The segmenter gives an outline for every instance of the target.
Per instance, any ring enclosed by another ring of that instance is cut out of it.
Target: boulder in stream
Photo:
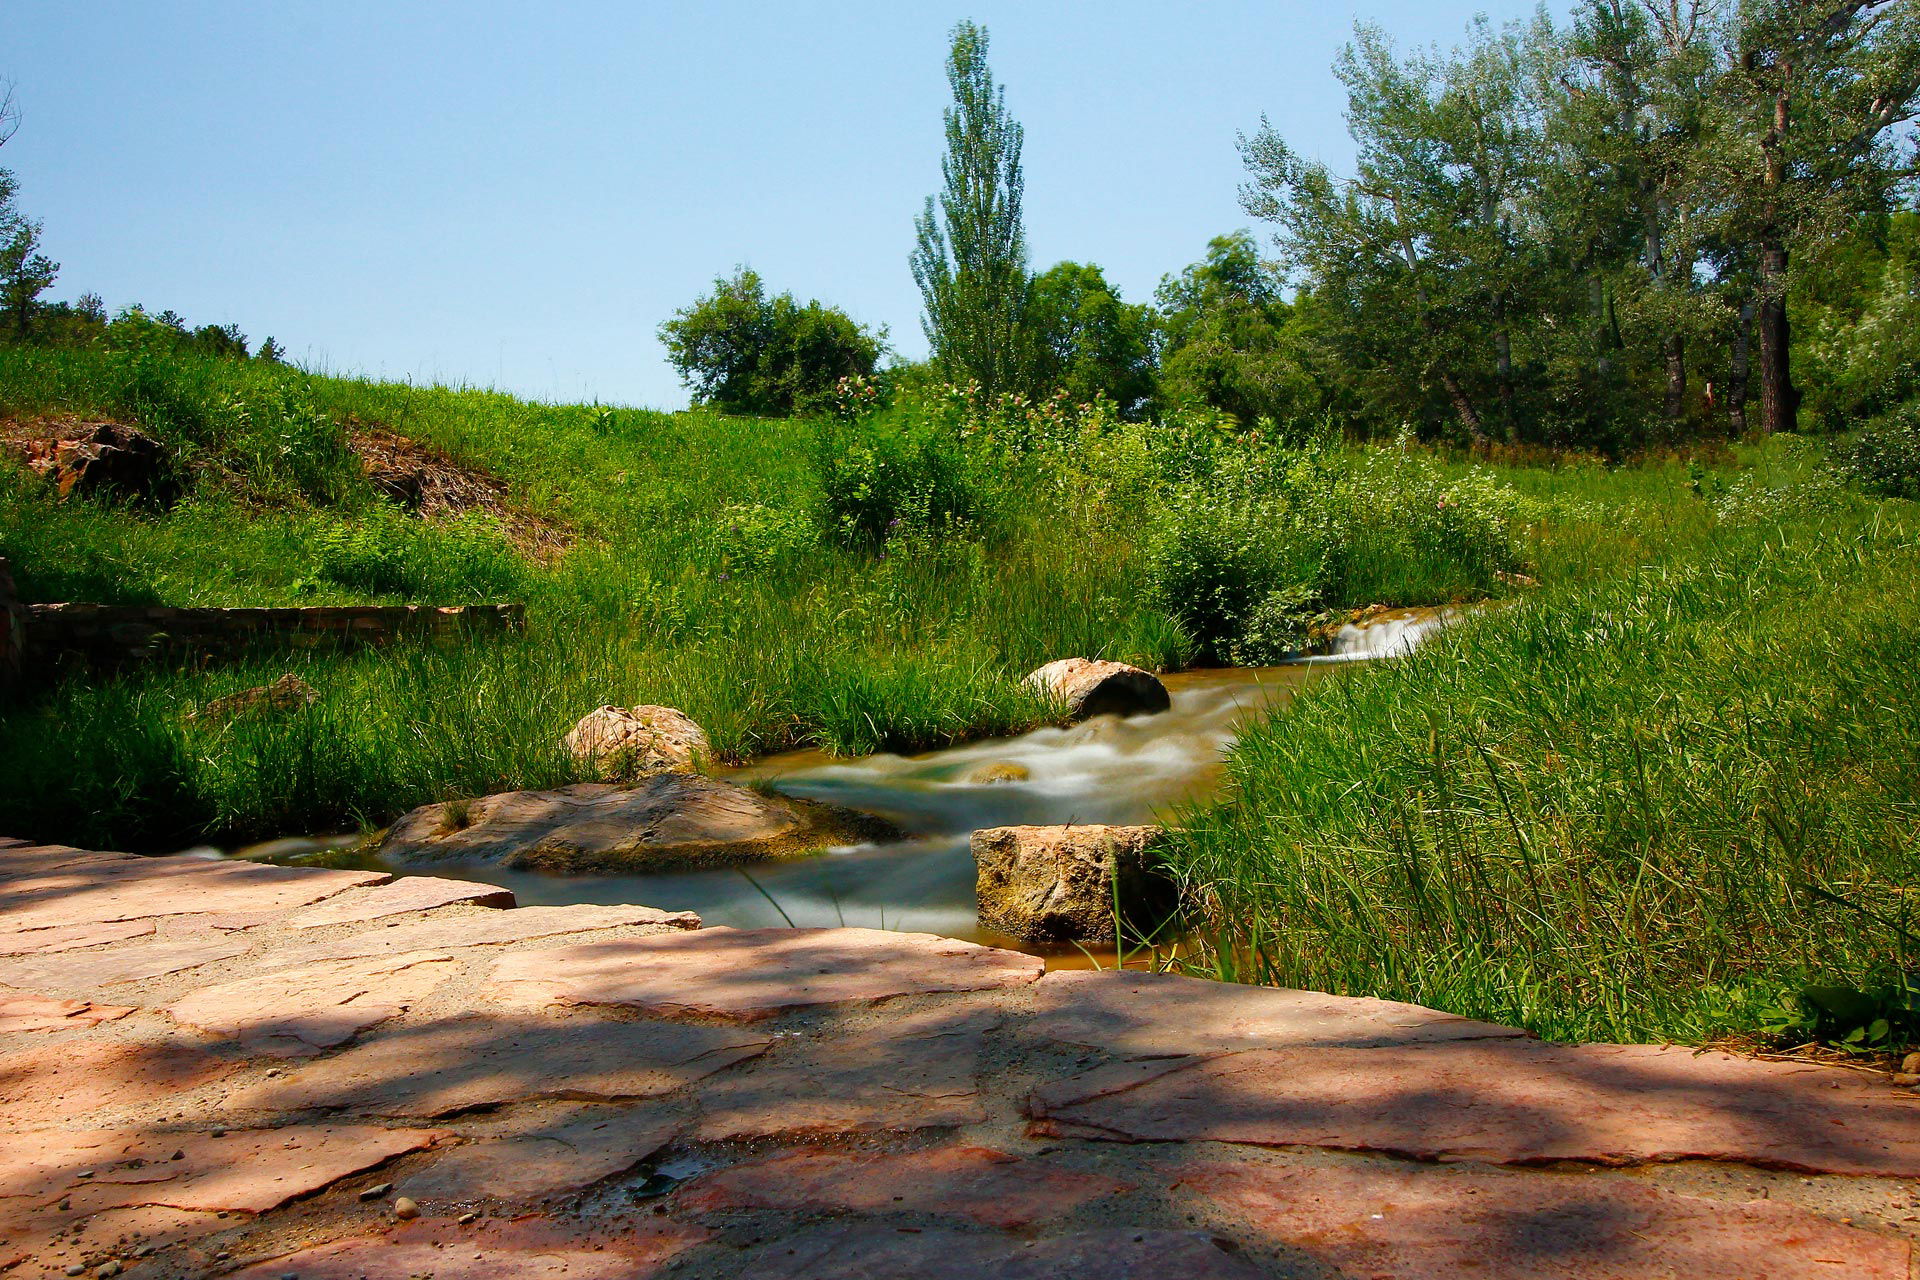
[[[422,805],[395,823],[379,850],[383,857],[404,865],[439,863],[487,864],[570,873],[629,873],[674,870],[777,857],[894,834],[882,820],[834,807],[761,792],[695,774],[661,772],[630,786],[583,782],[552,790],[507,792],[469,800]]]
[[[1172,705],[1166,686],[1153,674],[1130,664],[1072,657],[1050,663],[1025,676],[1024,684],[1063,704],[1072,719],[1079,720],[1105,714],[1132,715],[1165,711]]]
[[[1014,826],[976,830],[971,837],[979,917],[982,927],[1028,942],[1112,942],[1115,937],[1115,903],[1128,923],[1150,929],[1176,906],[1173,886],[1158,869],[1153,850],[1166,833],[1158,826],[1077,825],[1073,826]]]
[[[664,772],[695,773],[713,756],[708,737],[698,724],[676,708],[652,705],[627,708],[604,704],[578,721],[562,742],[577,763],[610,779],[631,779]]]

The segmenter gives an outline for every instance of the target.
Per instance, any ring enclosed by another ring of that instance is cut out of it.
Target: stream
[[[1211,798],[1224,776],[1224,754],[1246,717],[1282,703],[1341,663],[1394,656],[1411,650],[1426,634],[1452,620],[1451,611],[1400,610],[1342,628],[1327,655],[1275,667],[1196,670],[1163,677],[1172,699],[1165,712],[1125,718],[1104,715],[1067,728],[1049,727],[919,754],[837,758],[815,751],[788,752],[715,774],[731,782],[766,784],[785,794],[881,815],[905,833],[903,839],[833,848],[824,854],[723,868],[643,874],[565,876],[493,866],[464,866],[451,874],[512,889],[521,905],[643,903],[664,909],[696,911],[708,925],[755,927],[848,925],[932,933],[1029,951],[1037,948],[981,930],[976,915],[970,836],[975,829],[1005,825],[1148,822],[1175,806]],[[233,856],[277,860],[358,839],[286,840],[236,851]]]

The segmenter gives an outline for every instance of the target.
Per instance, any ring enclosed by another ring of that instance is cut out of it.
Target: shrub
[[[1290,524],[1285,504],[1273,498],[1227,490],[1193,488],[1177,494],[1169,520],[1150,551],[1147,584],[1152,599],[1178,620],[1203,654],[1214,660],[1226,659],[1258,607],[1277,594],[1312,593],[1323,575],[1324,549]]]
[[[815,463],[822,494],[821,523],[825,535],[844,544],[875,546],[909,529],[939,532],[964,524],[985,513],[985,479],[974,472],[953,433],[909,408],[880,414],[857,423],[825,422],[816,440]]]
[[[759,572],[815,544],[816,532],[805,512],[755,503],[730,505],[724,508],[707,539],[707,555],[719,573],[746,574]]]
[[[1835,461],[1843,479],[1865,491],[1882,496],[1920,500],[1920,400],[1915,400],[1873,422],[1853,439],[1835,448]]]

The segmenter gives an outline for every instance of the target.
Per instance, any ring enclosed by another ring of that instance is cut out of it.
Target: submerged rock
[[[1114,919],[1116,900],[1123,918],[1148,929],[1173,909],[1176,899],[1171,885],[1157,870],[1151,850],[1165,834],[1160,826],[1014,826],[974,831],[970,846],[975,862],[979,919],[983,927],[1029,942],[1113,941],[1115,936]]]
[[[1068,657],[1048,664],[1027,675],[1023,683],[1064,704],[1071,718],[1077,720],[1105,714],[1132,715],[1166,711],[1171,705],[1169,692],[1155,675],[1130,664]]]
[[[583,782],[548,791],[519,791],[419,807],[396,822],[379,851],[388,860],[413,865],[438,862],[483,863],[563,872],[668,870],[774,857],[891,834],[882,820],[838,808],[756,791],[696,774],[659,773],[633,786]]]
[[[1011,783],[1028,781],[1031,776],[1030,770],[1024,765],[1010,762],[996,762],[979,767],[968,775],[967,781],[976,784],[990,784]]]
[[[608,779],[636,778],[664,772],[695,773],[712,757],[710,741],[699,725],[677,709],[661,706],[620,707],[605,704],[581,719],[562,742],[579,765],[595,770]]]

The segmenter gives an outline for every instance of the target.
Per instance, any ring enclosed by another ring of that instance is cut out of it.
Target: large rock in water
[[[881,820],[832,807],[759,792],[695,774],[661,773],[630,787],[584,782],[548,791],[519,791],[419,807],[396,822],[379,851],[385,857],[409,865],[439,862],[482,863],[565,872],[623,872],[667,870],[775,857],[889,834]]]
[[[1024,683],[1063,704],[1072,718],[1077,720],[1105,714],[1130,715],[1164,711],[1170,707],[1170,695],[1162,682],[1150,672],[1124,663],[1068,657],[1048,664],[1025,676]]]
[[[663,772],[695,773],[713,756],[710,742],[699,725],[679,710],[662,706],[620,707],[605,704],[581,719],[562,742],[577,763],[612,779],[636,778]]]
[[[1148,930],[1171,912],[1176,903],[1172,885],[1157,869],[1151,850],[1165,834],[1160,826],[1015,826],[977,830],[972,837],[979,919],[983,927],[1028,942],[1113,941],[1115,904],[1128,924]]]

